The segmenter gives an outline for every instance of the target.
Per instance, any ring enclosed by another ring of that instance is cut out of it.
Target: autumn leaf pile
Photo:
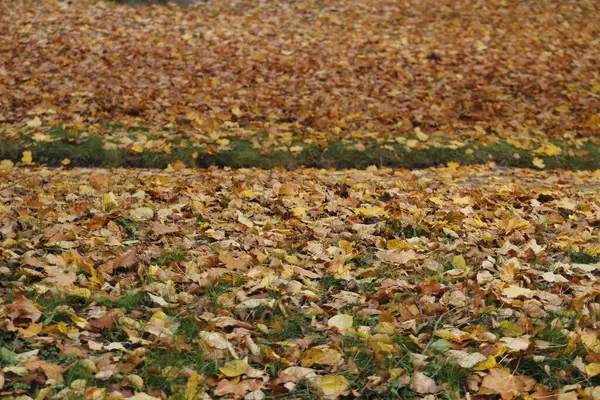
[[[599,286],[599,174],[500,169],[492,165],[411,171],[371,168],[365,171],[218,169],[176,171],[23,168],[4,161],[0,170],[0,363],[0,391],[7,396],[27,395],[38,398],[170,398],[193,399],[224,398],[460,398],[593,399],[600,389]]]
[[[50,139],[33,129],[62,125],[83,132],[102,135],[115,146],[164,150],[178,131],[193,143],[226,145],[226,138],[245,137],[264,130],[269,136],[260,146],[291,146],[292,138],[324,146],[341,138],[363,141],[376,140],[381,146],[398,141],[410,148],[426,148],[430,145],[460,147],[469,139],[485,145],[506,138],[519,148],[538,149],[547,137],[582,143],[593,139],[600,131],[600,74],[600,10],[597,1],[514,1],[510,0],[462,1],[262,1],[211,1],[191,7],[131,7],[104,0],[56,1],[13,0],[0,3],[0,120],[4,137],[12,138],[35,133],[38,141]],[[139,138],[132,143],[125,132],[101,129],[102,124],[148,127],[160,141]],[[543,154],[553,155],[557,152],[541,150]]]

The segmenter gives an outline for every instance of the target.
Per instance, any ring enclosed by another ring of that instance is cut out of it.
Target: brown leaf
[[[168,225],[157,222],[156,222],[152,224],[152,230],[155,235],[159,236],[171,233],[175,233],[179,232],[179,228],[175,225]]]
[[[29,319],[34,324],[41,316],[41,311],[34,307],[33,303],[26,299],[22,293],[18,291],[13,293],[15,298],[12,304],[7,304],[6,306],[7,316],[12,320],[19,318]]]
[[[494,368],[489,370],[489,374],[485,376],[482,383],[478,394],[485,395],[492,395],[496,394],[501,396],[503,400],[510,400],[519,395],[526,394],[530,392],[534,388],[536,383],[534,379],[526,376],[521,376],[513,375],[511,371],[507,368]]]
[[[262,387],[262,382],[259,380],[246,380],[235,383],[227,379],[221,379],[218,383],[213,393],[217,396],[245,396],[249,392],[253,391],[258,390]]]

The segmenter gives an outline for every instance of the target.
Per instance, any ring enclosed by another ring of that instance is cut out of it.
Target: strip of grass
[[[79,142],[67,139],[48,142],[18,141],[0,140],[0,159],[8,159],[16,163],[21,160],[23,151],[32,151],[34,162],[51,166],[60,166],[65,157],[70,160],[69,166],[78,167],[105,167],[163,168],[180,160],[187,166],[204,168],[212,166],[240,168],[247,167],[269,168],[280,167],[291,169],[306,167],[343,169],[348,168],[356,168],[363,169],[372,165],[409,169],[429,167],[456,161],[462,165],[484,163],[494,160],[499,166],[514,167],[533,167],[533,157],[542,158],[546,167],[551,169],[590,170],[600,169],[600,145],[589,144],[580,149],[588,152],[585,156],[568,156],[567,147],[559,145],[564,151],[558,156],[546,156],[538,155],[526,150],[518,149],[503,141],[487,146],[469,145],[460,149],[440,148],[433,147],[423,150],[407,150],[404,146],[396,145],[385,148],[375,145],[361,152],[341,141],[330,144],[325,150],[313,144],[296,143],[304,149],[296,154],[285,151],[274,151],[268,156],[261,155],[261,150],[253,147],[251,141],[236,139],[231,141],[230,149],[214,154],[203,153],[192,147],[176,147],[170,153],[145,151],[139,153],[122,150],[105,150],[103,140],[97,136],[92,136],[86,140]],[[472,149],[471,154],[466,154],[466,149]]]

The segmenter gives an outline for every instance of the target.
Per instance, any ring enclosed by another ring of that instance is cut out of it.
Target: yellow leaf
[[[81,317],[74,315],[69,315],[69,317],[73,323],[79,327],[80,328],[84,329],[88,327],[88,323],[87,320]]]
[[[250,368],[246,360],[234,360],[228,362],[222,367],[219,370],[226,376],[231,378],[240,376],[246,372]]]
[[[398,239],[387,240],[386,245],[387,249],[390,250],[402,249],[406,249],[410,248],[410,245],[406,242],[402,240]]]
[[[597,336],[595,332],[585,331],[583,331],[580,335],[581,342],[585,345],[586,348],[596,353],[600,353],[600,341]]]
[[[224,138],[216,141],[217,144],[221,146],[227,146],[230,142],[230,140],[225,138]]]
[[[344,335],[348,329],[353,325],[353,318],[351,315],[339,314],[329,319],[327,323],[329,327],[336,327]]]
[[[340,375],[327,375],[321,377],[318,382],[321,391],[323,395],[328,396],[340,396],[344,394],[349,389],[350,385],[346,378]]]
[[[28,329],[17,328],[23,337],[28,338],[33,337],[40,333],[43,329],[43,325],[40,323],[32,323],[26,328]]]
[[[194,371],[188,381],[186,385],[184,396],[186,400],[196,400],[199,390],[199,386],[201,382],[201,377],[198,373]]]
[[[134,374],[129,374],[131,375],[127,375],[127,379],[133,387],[134,387],[139,390],[142,390],[144,383],[143,379],[138,375]]]
[[[585,366],[585,371],[587,375],[591,376],[595,376],[599,374],[600,374],[600,363],[592,363]]]
[[[196,112],[191,111],[193,112],[188,112],[186,115],[186,119],[190,120],[191,121],[195,120],[200,118],[200,115]]]
[[[354,212],[358,215],[360,215],[366,217],[370,217],[383,216],[387,215],[386,211],[382,208],[378,206],[373,206],[375,207],[363,207],[355,209]]]
[[[455,255],[452,260],[452,264],[453,268],[458,269],[465,269],[467,265],[466,266],[466,262],[463,256],[461,255]]]
[[[415,129],[415,134],[418,140],[419,139],[421,141],[427,141],[429,137],[428,135],[421,131],[419,127],[418,127],[416,128]]]
[[[27,127],[32,128],[37,128],[41,127],[42,123],[42,122],[40,118],[36,116],[36,117],[30,120],[26,123]]]
[[[309,367],[315,364],[322,365],[334,365],[338,363],[342,358],[341,354],[337,351],[333,349],[329,348],[325,346],[319,346],[310,349],[304,352],[301,362],[303,367]]]
[[[306,216],[306,209],[302,207],[297,207],[292,209],[292,213],[294,217],[299,218]]]
[[[107,192],[109,193],[104,193],[102,196],[102,205],[104,209],[116,207],[117,205],[116,198],[113,192]]]
[[[495,367],[497,364],[495,357],[490,355],[486,360],[476,365],[473,369],[473,370],[477,371],[481,371],[490,369]]]
[[[532,162],[532,164],[536,167],[540,169],[544,169],[545,168],[545,164],[542,158],[535,157]]]
[[[500,326],[502,329],[505,336],[514,337],[520,336],[524,333],[522,329],[513,322],[507,321],[508,320],[504,320],[500,322]]]
[[[21,159],[24,164],[31,164],[32,162],[32,155],[31,151],[24,151],[22,154],[22,159]]]
[[[434,334],[436,336],[450,341],[461,342],[468,340],[473,339],[472,335],[466,332],[464,332],[456,328],[451,328],[449,329],[443,329],[435,331]]]
[[[252,199],[256,197],[257,195],[256,193],[251,190],[245,190],[241,192],[241,194],[242,196],[248,199]]]
[[[35,399],[36,400],[42,400],[46,399],[50,395],[53,390],[53,388],[51,387],[47,387],[42,389],[38,392],[38,393]],[[0,384],[0,388],[2,388],[3,385]]]
[[[66,158],[62,160],[61,163],[62,165],[66,166],[70,164],[71,162],[72,161],[68,158]]]
[[[77,328],[69,326],[63,321],[61,321],[56,325],[56,329],[60,332],[67,336],[73,335],[79,333],[79,331]]]
[[[441,199],[437,197],[431,196],[432,197],[428,197],[428,200],[437,205],[443,205],[444,203],[445,202]]]
[[[69,295],[70,295],[83,298],[88,299],[91,297],[91,292],[89,289],[85,288],[74,288],[69,291]]]
[[[388,344],[380,342],[376,342],[378,347],[380,351],[384,352],[391,353],[397,352],[397,348],[392,344]]]
[[[139,207],[130,211],[130,215],[134,220],[139,221],[143,221],[151,219],[154,217],[154,211],[152,208],[146,207]]]
[[[531,298],[535,293],[535,292],[527,288],[523,288],[515,285],[509,285],[502,290],[502,295],[507,297],[510,298],[516,298],[522,296],[526,297],[527,298]]]
[[[551,144],[547,145],[545,145],[535,150],[534,149],[534,153],[539,154],[541,154],[549,156],[555,156],[561,154],[562,151],[561,148],[555,145]]]
[[[8,170],[13,168],[14,167],[14,163],[10,160],[6,159],[0,162],[0,170]]]

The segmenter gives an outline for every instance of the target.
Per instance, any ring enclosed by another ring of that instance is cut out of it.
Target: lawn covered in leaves
[[[468,157],[476,147],[506,142],[516,150],[532,151],[535,157],[564,155],[588,157],[587,143],[597,144],[600,131],[600,78],[598,74],[600,54],[600,10],[597,0],[574,1],[406,1],[384,0],[210,1],[190,7],[167,6],[133,7],[116,2],[96,0],[60,1],[13,0],[0,3],[0,140],[18,141],[24,138],[40,142],[68,140],[78,144],[98,135],[107,149],[124,149],[135,154],[147,151],[167,153],[182,146],[202,155],[228,151],[233,140],[246,139],[264,156],[285,151],[290,158],[309,146],[324,148],[341,141],[353,151],[363,152],[371,148],[394,151],[397,145],[408,151],[435,148],[461,149]],[[68,129],[70,137],[51,135],[52,126]],[[131,126],[146,129],[133,132]]]
[[[190,400],[215,398],[276,399],[358,398],[369,399],[455,398],[592,399],[600,391],[599,288],[600,174],[501,169],[495,166],[461,167],[457,165],[414,171],[370,168],[366,171],[223,169],[163,171],[147,170],[53,169],[2,162],[0,172],[0,388],[1,396],[44,399],[169,398]]]

